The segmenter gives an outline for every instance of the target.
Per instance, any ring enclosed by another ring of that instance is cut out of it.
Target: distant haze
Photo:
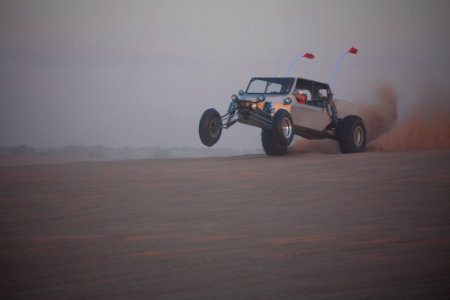
[[[379,83],[388,83],[397,94],[399,114],[404,114],[436,89],[448,105],[448,81],[450,77],[450,1],[436,1],[145,1],[83,1],[41,0],[33,1],[3,0],[0,5],[0,146],[27,144],[31,146],[93,145],[118,146],[202,147],[198,137],[198,120],[205,109],[214,107],[224,114],[232,94],[245,87],[251,76],[279,76],[300,53],[309,51],[315,54],[315,60],[301,60],[294,69],[294,75],[329,82],[332,69],[340,55],[351,46],[358,47],[359,53],[346,58],[337,76],[335,95],[357,103],[376,95]],[[218,148],[250,149],[260,147],[260,130],[238,124],[223,133]]]

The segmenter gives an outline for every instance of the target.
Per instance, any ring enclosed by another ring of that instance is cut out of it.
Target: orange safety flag
[[[352,47],[347,51],[352,54],[357,54],[358,50],[357,48],[353,47]]]
[[[306,52],[303,56],[305,58],[310,59],[314,59],[315,56],[311,53]]]

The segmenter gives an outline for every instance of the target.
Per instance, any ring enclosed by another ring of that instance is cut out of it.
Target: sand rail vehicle
[[[202,143],[207,146],[213,146],[220,138],[222,129],[227,129],[237,122],[261,128],[262,147],[268,156],[278,156],[286,154],[289,146],[292,142],[295,135],[308,139],[331,139],[336,140],[342,153],[355,153],[364,151],[366,144],[366,131],[364,123],[361,117],[352,114],[340,119],[329,84],[303,78],[283,77],[253,77],[245,90],[240,90],[238,94],[232,95],[227,113],[221,116],[215,108],[210,108],[203,113],[199,123],[199,134]]]

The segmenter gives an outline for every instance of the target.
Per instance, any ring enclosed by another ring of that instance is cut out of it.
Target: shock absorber
[[[233,101],[231,101],[228,108],[228,113],[230,113],[234,112],[234,111],[236,107],[236,103]]]
[[[274,110],[273,104],[272,101],[268,101],[270,102],[266,102],[263,109],[266,113],[271,114],[273,114]]]

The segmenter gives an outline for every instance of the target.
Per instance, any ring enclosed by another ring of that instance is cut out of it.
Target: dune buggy
[[[199,134],[202,143],[207,146],[213,146],[219,139],[223,129],[227,129],[237,122],[261,128],[262,145],[266,154],[270,156],[286,155],[288,147],[292,142],[295,135],[308,139],[331,139],[336,140],[342,153],[349,153],[364,152],[366,144],[366,129],[363,121],[359,116],[350,115],[340,119],[333,98],[333,94],[328,84],[303,78],[281,77],[253,77],[245,90],[240,90],[238,95],[232,95],[227,113],[221,116],[216,109],[210,108],[203,113],[199,125]]]

